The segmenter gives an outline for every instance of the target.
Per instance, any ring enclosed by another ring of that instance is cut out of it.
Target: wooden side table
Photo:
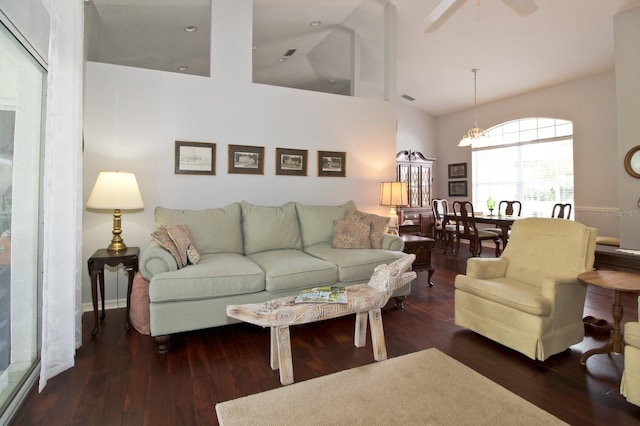
[[[404,242],[404,252],[410,254],[416,254],[416,259],[413,264],[413,270],[417,272],[426,270],[428,273],[428,280],[429,286],[433,286],[432,277],[435,271],[431,263],[431,250],[435,245],[435,240],[432,238],[406,234],[401,234],[400,236]]]
[[[597,270],[578,274],[578,280],[587,284],[609,289],[614,291],[614,302],[612,307],[613,325],[608,343],[601,347],[590,350],[584,353],[580,361],[581,365],[585,365],[588,358],[594,354],[617,353],[622,353],[624,344],[621,328],[621,320],[623,316],[623,306],[621,302],[621,293],[626,292],[632,292],[636,293],[640,292],[640,275],[632,273],[609,270]]]
[[[130,319],[129,315],[132,286],[135,273],[138,272],[138,257],[141,250],[137,247],[127,247],[126,249],[116,252],[109,251],[106,249],[99,249],[88,259],[88,268],[91,279],[91,284],[92,298],[94,313],[94,328],[91,333],[94,337],[98,331],[98,312],[97,287],[98,279],[100,284],[100,291],[102,302],[102,313],[99,320],[105,319],[105,310],[104,269],[105,265],[114,267],[122,264],[128,274],[128,281],[125,328],[128,332],[131,328]]]

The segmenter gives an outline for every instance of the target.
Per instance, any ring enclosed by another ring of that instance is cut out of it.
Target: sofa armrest
[[[143,252],[139,260],[139,271],[145,279],[149,280],[156,275],[163,272],[174,271],[178,269],[175,259],[171,253],[154,241],[151,241],[148,247]]]
[[[404,242],[399,236],[391,234],[384,234],[382,239],[381,248],[386,250],[397,251],[404,251]]]
[[[467,265],[466,276],[482,279],[487,279],[500,278],[505,276],[508,263],[506,259],[500,258],[469,258],[467,261]]]

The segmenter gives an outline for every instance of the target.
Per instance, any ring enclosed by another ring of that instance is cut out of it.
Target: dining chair
[[[498,211],[503,214],[509,216],[521,216],[521,212],[522,206],[520,201],[509,201],[503,200],[500,201]],[[504,206],[504,211],[503,209]]]
[[[445,216],[449,211],[448,201],[445,199],[433,199],[432,204],[432,212],[434,220],[433,223],[433,235],[436,242],[441,241],[445,243],[445,248],[444,253],[446,254],[448,248],[451,247],[451,251],[453,252],[452,242],[453,244],[453,235],[455,232],[456,227],[454,223],[449,223]]]
[[[520,201],[513,201],[501,200],[498,206],[498,215],[515,216],[521,216],[522,205]],[[502,235],[502,229],[497,227],[493,228],[483,229],[486,231],[497,233],[498,235]],[[510,236],[510,230],[509,233]]]
[[[572,207],[571,204],[567,203],[563,204],[564,203],[556,203],[553,207],[551,218],[563,218],[570,219]],[[565,210],[566,212],[566,217],[565,214]]]
[[[456,216],[457,224],[455,229],[456,245],[453,257],[457,257],[461,239],[469,240],[471,253],[473,257],[479,256],[482,252],[482,241],[491,240],[496,244],[495,253],[497,258],[500,254],[500,244],[501,238],[498,234],[478,229],[476,225],[474,210],[472,202],[467,201],[455,201],[453,204],[453,211]]]

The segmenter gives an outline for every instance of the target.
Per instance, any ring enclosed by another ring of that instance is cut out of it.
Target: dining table
[[[502,230],[501,237],[503,251],[506,246],[508,239],[510,229],[514,222],[521,217],[513,215],[495,215],[479,215],[475,216],[475,222],[477,223],[490,224]],[[445,225],[452,221],[455,222],[458,216],[453,213],[446,213],[444,216]]]

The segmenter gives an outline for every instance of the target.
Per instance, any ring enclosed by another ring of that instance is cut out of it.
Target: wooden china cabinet
[[[409,206],[402,207],[398,207],[399,215],[401,220],[400,233],[430,235],[431,231],[432,212],[431,207],[434,159],[426,158],[422,153],[413,151],[400,151],[396,157],[396,181],[407,182]]]

